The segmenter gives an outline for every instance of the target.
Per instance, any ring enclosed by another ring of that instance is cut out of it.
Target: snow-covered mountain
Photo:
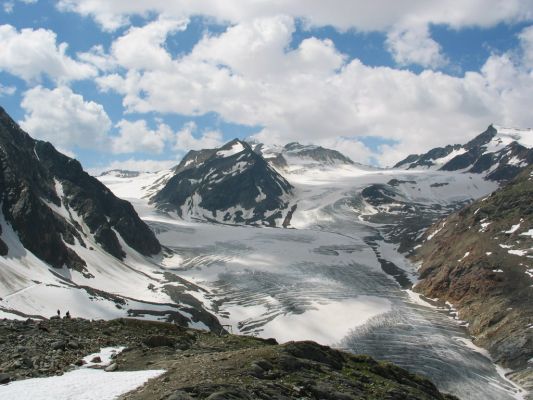
[[[507,181],[513,178],[526,166],[533,163],[533,129],[522,129],[506,128],[494,125],[490,125],[485,131],[464,145],[449,145],[445,147],[435,148],[422,155],[411,155],[398,163],[394,167],[409,169],[420,168],[437,169],[447,171],[460,171],[484,174],[489,180],[502,181]]]
[[[220,327],[216,319],[195,302],[191,302],[184,293],[188,290],[198,290],[185,281],[164,271],[156,263],[163,258],[162,247],[152,231],[139,217],[130,203],[115,196],[105,185],[85,172],[77,161],[60,153],[49,143],[32,139],[0,107],[0,316],[16,314],[49,317],[58,309],[70,311],[72,315],[93,318],[128,316],[145,316],[174,320],[184,324],[199,322],[203,326]]]
[[[163,187],[151,197],[151,201],[158,209],[177,213],[183,219],[197,219],[230,224],[239,224],[281,226],[286,219],[293,188],[287,181],[245,142],[235,139],[217,149],[189,152],[174,170],[173,176],[166,181]]]
[[[189,325],[217,327],[221,321],[235,332],[276,338],[280,341],[308,339],[388,360],[435,380],[441,390],[476,400],[510,400],[523,393],[482,350],[476,347],[460,322],[454,319],[444,303],[429,302],[408,289],[418,277],[416,267],[403,254],[423,239],[426,228],[436,220],[473,201],[488,195],[499,187],[500,182],[485,179],[488,174],[429,167],[381,169],[357,165],[337,152],[315,146],[268,146],[236,140],[219,148],[190,152],[176,168],[156,173],[108,173],[97,178],[117,196],[131,203],[162,245],[164,251],[154,256],[146,256],[126,245],[120,233],[116,235],[126,254],[122,261],[107,253],[90,235],[82,238],[94,250],[74,248],[87,263],[86,269],[94,279],[65,268],[55,270],[43,262],[32,264],[24,258],[29,252],[21,245],[16,247],[8,240],[19,238],[8,223],[2,226],[2,239],[11,251],[0,259],[10,269],[26,265],[24,279],[17,289],[6,290],[0,306],[13,312],[40,309],[32,299],[45,303],[47,308],[57,307],[55,297],[65,303],[65,290],[79,292],[90,284],[91,297],[72,296],[72,304],[83,304],[76,312],[107,318],[123,315],[181,319]],[[290,218],[290,229],[278,229]],[[118,309],[110,299],[117,299]],[[281,217],[269,218],[279,212]]]
[[[424,231],[433,221],[474,200],[485,196],[499,187],[497,182],[485,180],[482,174],[422,169],[379,169],[348,163],[321,164],[315,160],[299,161],[275,170],[292,186],[291,205],[298,205],[292,214],[290,229],[222,224],[214,221],[196,220],[160,210],[148,200],[179,170],[184,173],[197,162],[202,163],[214,156],[219,149],[192,153],[177,168],[159,173],[144,173],[132,178],[105,176],[99,178],[117,195],[131,202],[144,220],[152,227],[163,246],[176,255],[164,260],[164,267],[205,290],[201,292],[188,292],[235,332],[276,338],[280,341],[309,339],[392,361],[415,372],[429,376],[437,382],[442,390],[476,400],[511,400],[519,390],[500,373],[491,360],[478,352],[466,332],[447,312],[447,307],[437,309],[406,289],[417,277],[416,268],[400,253],[413,245],[408,238],[403,249],[402,238],[422,236]],[[384,187],[392,191],[383,202],[372,194],[374,187]]]
[[[289,170],[294,171],[295,169],[319,167],[329,167],[339,165],[353,165],[354,162],[336,150],[328,149],[320,146],[310,145],[302,145],[296,142],[290,143],[284,146],[268,146],[264,144],[252,141],[250,143],[254,151],[259,154],[272,165],[277,168],[283,170]]]

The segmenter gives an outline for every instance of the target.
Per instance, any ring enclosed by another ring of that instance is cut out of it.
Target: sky
[[[234,138],[253,138],[267,144],[283,144],[295,141],[337,149],[357,162],[389,167],[411,153],[421,153],[437,146],[465,142],[485,130],[490,123],[513,127],[533,128],[533,0],[326,0],[0,0],[0,105],[33,137],[53,143],[62,152],[78,159],[92,174],[114,168],[153,171],[174,166],[188,150],[216,147]]]

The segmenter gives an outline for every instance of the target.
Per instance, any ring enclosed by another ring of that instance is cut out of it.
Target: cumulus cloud
[[[128,112],[146,113],[151,112],[199,115],[216,111],[225,121],[264,128],[257,137],[262,141],[282,143],[294,140],[328,144],[337,149],[350,142],[350,156],[358,161],[376,157],[383,163],[392,164],[409,153],[424,151],[434,146],[465,141],[463,136],[477,134],[491,122],[521,126],[533,126],[533,117],[529,111],[533,105],[533,78],[528,69],[529,29],[520,34],[525,59],[517,59],[511,54],[491,55],[479,72],[468,72],[462,77],[451,76],[438,71],[426,70],[419,74],[387,67],[370,67],[355,59],[350,61],[336,49],[332,41],[308,38],[296,48],[288,50],[294,30],[294,21],[289,17],[277,16],[231,26],[222,34],[202,38],[190,53],[173,59],[169,53],[163,66],[108,74],[96,80],[101,90],[112,90],[123,95],[123,104]],[[203,134],[198,140],[194,135],[196,127],[191,125],[183,128],[178,135],[177,149],[194,149],[216,146],[222,140],[218,133]],[[382,152],[372,154],[356,139],[362,136],[378,136],[398,141],[397,145],[382,148]],[[434,64],[441,61],[439,49],[422,56],[410,53],[419,63]],[[158,41],[152,45],[161,50],[165,45]]]
[[[235,24],[254,19],[282,15],[299,18],[314,26],[323,26],[330,25],[343,30],[354,28],[361,31],[386,31],[398,23],[435,24],[445,24],[457,28],[468,26],[490,26],[501,22],[530,20],[533,16],[533,0],[464,0],[459,3],[455,0],[442,0],[438,2],[430,2],[426,0],[375,0],[370,3],[366,0],[331,0],[327,2],[320,0],[276,0],[251,2],[247,0],[199,0],[195,1],[183,0],[147,0],[125,1],[93,0],[59,0],[58,9],[76,12],[84,16],[91,16],[106,29],[113,30],[128,23],[131,16],[137,15],[146,16],[154,13],[173,17],[184,18],[196,15],[204,15],[218,20]]]
[[[212,130],[203,132],[199,134],[197,125],[192,121],[183,125],[182,129],[177,132],[174,147],[175,150],[183,152],[190,150],[198,150],[218,147],[223,144],[223,137],[221,132]]]
[[[124,119],[115,124],[119,130],[119,135],[112,138],[112,151],[117,154],[124,153],[144,152],[157,154],[162,152],[165,148],[166,142],[172,139],[173,133],[170,127],[165,124],[159,124],[156,130],[149,129],[145,120],[129,121]]]
[[[62,148],[78,147],[85,148],[101,148],[107,138],[107,134],[111,126],[111,121],[101,105],[91,101],[85,101],[82,96],[73,92],[70,88],[63,86],[51,90],[41,86],[37,86],[25,92],[21,105],[25,112],[24,118],[20,123],[21,127],[34,137],[51,142],[55,145]]]
[[[441,46],[434,40],[430,37],[430,33],[427,25],[419,25],[421,26],[401,27],[396,27],[388,32],[386,44],[394,59],[398,64],[403,65],[417,64],[426,67],[435,68],[443,66],[447,63],[446,57],[442,53]]]
[[[171,63],[171,58],[168,52],[162,46],[169,34],[178,31],[184,31],[189,21],[185,19],[180,20],[160,18],[141,27],[133,27],[115,41],[112,46],[112,53],[119,65],[129,69],[142,69],[165,68]]]
[[[57,43],[57,38],[55,32],[45,29],[23,29],[19,31],[11,25],[0,25],[0,69],[19,77],[27,81],[39,81],[45,75],[59,83],[63,83],[93,77],[98,73],[93,66],[74,60],[66,54],[68,46],[66,43]]]
[[[521,46],[525,65],[530,68],[533,68],[533,26],[530,26],[524,29],[523,29],[519,36]]]
[[[424,151],[434,146],[464,141],[464,136],[478,133],[491,122],[521,126],[533,126],[532,106],[533,28],[526,28],[519,34],[521,53],[491,54],[480,71],[454,77],[431,69],[418,73],[387,67],[371,67],[356,59],[350,60],[328,39],[308,38],[293,47],[296,17],[310,26],[331,25],[341,30],[380,31],[387,34],[386,46],[399,65],[417,64],[434,70],[448,63],[441,47],[431,36],[428,26],[440,23],[457,29],[469,26],[489,27],[502,22],[526,21],[533,19],[533,1],[479,0],[428,2],[424,0],[378,0],[370,5],[364,0],[336,0],[329,2],[310,0],[255,2],[245,0],[163,1],[112,2],[105,0],[61,0],[58,7],[92,17],[109,31],[127,24],[131,16],[139,15],[156,19],[143,26],[127,28],[106,51],[101,45],[72,59],[65,54],[66,45],[57,43],[47,30],[28,31],[48,34],[46,54],[55,54],[54,63],[34,62],[26,67],[24,54],[0,59],[0,67],[28,80],[37,79],[44,74],[54,77],[75,75],[77,67],[89,68],[77,76],[94,76],[97,69],[105,72],[95,80],[102,91],[113,91],[121,95],[127,113],[168,113],[194,116],[217,112],[225,121],[264,128],[257,137],[266,142],[313,142],[342,150],[356,161],[368,162],[374,156],[383,164],[393,164],[408,153]],[[148,128],[144,121],[123,121],[118,124],[119,134],[111,140],[113,152],[137,151],[146,136],[147,140],[142,149],[158,154],[170,142],[177,151],[219,146],[223,135],[217,131],[199,132],[196,125],[188,123],[177,134]],[[189,16],[202,15],[230,24],[222,34],[204,36],[188,54],[172,55],[166,47],[167,37],[186,28]],[[379,136],[397,141],[396,145],[384,145],[374,154],[359,141],[360,136]],[[13,36],[12,28],[4,36]],[[24,31],[14,33],[22,38]],[[57,73],[62,68],[71,72]]]

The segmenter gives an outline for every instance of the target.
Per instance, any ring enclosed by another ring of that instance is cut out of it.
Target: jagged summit
[[[455,144],[444,147],[435,148],[424,154],[418,155],[411,155],[398,163],[393,167],[407,169],[420,168],[435,169],[447,171],[458,171],[484,174],[488,180],[507,181],[513,178],[526,166],[533,162],[533,130],[527,129],[504,128],[496,125],[490,125],[485,131],[464,145]]]
[[[150,199],[160,210],[175,211],[180,217],[235,224],[254,224],[275,226],[283,224],[291,193],[293,187],[268,164],[262,156],[254,152],[249,144],[236,138],[219,148],[189,152],[174,170],[174,176],[167,181],[165,186]]]

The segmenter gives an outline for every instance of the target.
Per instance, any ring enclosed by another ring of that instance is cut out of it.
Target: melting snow
[[[533,229],[530,229],[526,232],[524,232],[519,235],[521,236],[528,236],[532,238],[533,238]]]
[[[105,366],[111,363],[111,355],[123,350],[123,347],[111,348],[101,348],[101,352],[92,354],[84,358],[88,363],[84,367],[66,373],[60,376],[55,376],[44,378],[35,378],[12,382],[7,385],[0,385],[0,398],[15,400],[31,399],[36,400],[46,400],[50,399],[61,400],[75,399],[80,400],[112,400],[144,384],[149,380],[164,374],[165,370],[155,370],[106,372],[102,369],[95,369],[94,366]],[[101,359],[102,363],[93,363],[89,362],[98,355]]]
[[[514,255],[520,256],[524,256],[526,255],[528,251],[526,250],[508,250],[508,253]]]
[[[482,222],[481,225],[481,229],[480,227],[479,232],[485,232],[487,228],[491,223],[492,222]]]
[[[521,224],[520,222],[517,224],[512,226],[509,230],[504,232],[504,233],[511,234],[517,231],[519,228]]]

